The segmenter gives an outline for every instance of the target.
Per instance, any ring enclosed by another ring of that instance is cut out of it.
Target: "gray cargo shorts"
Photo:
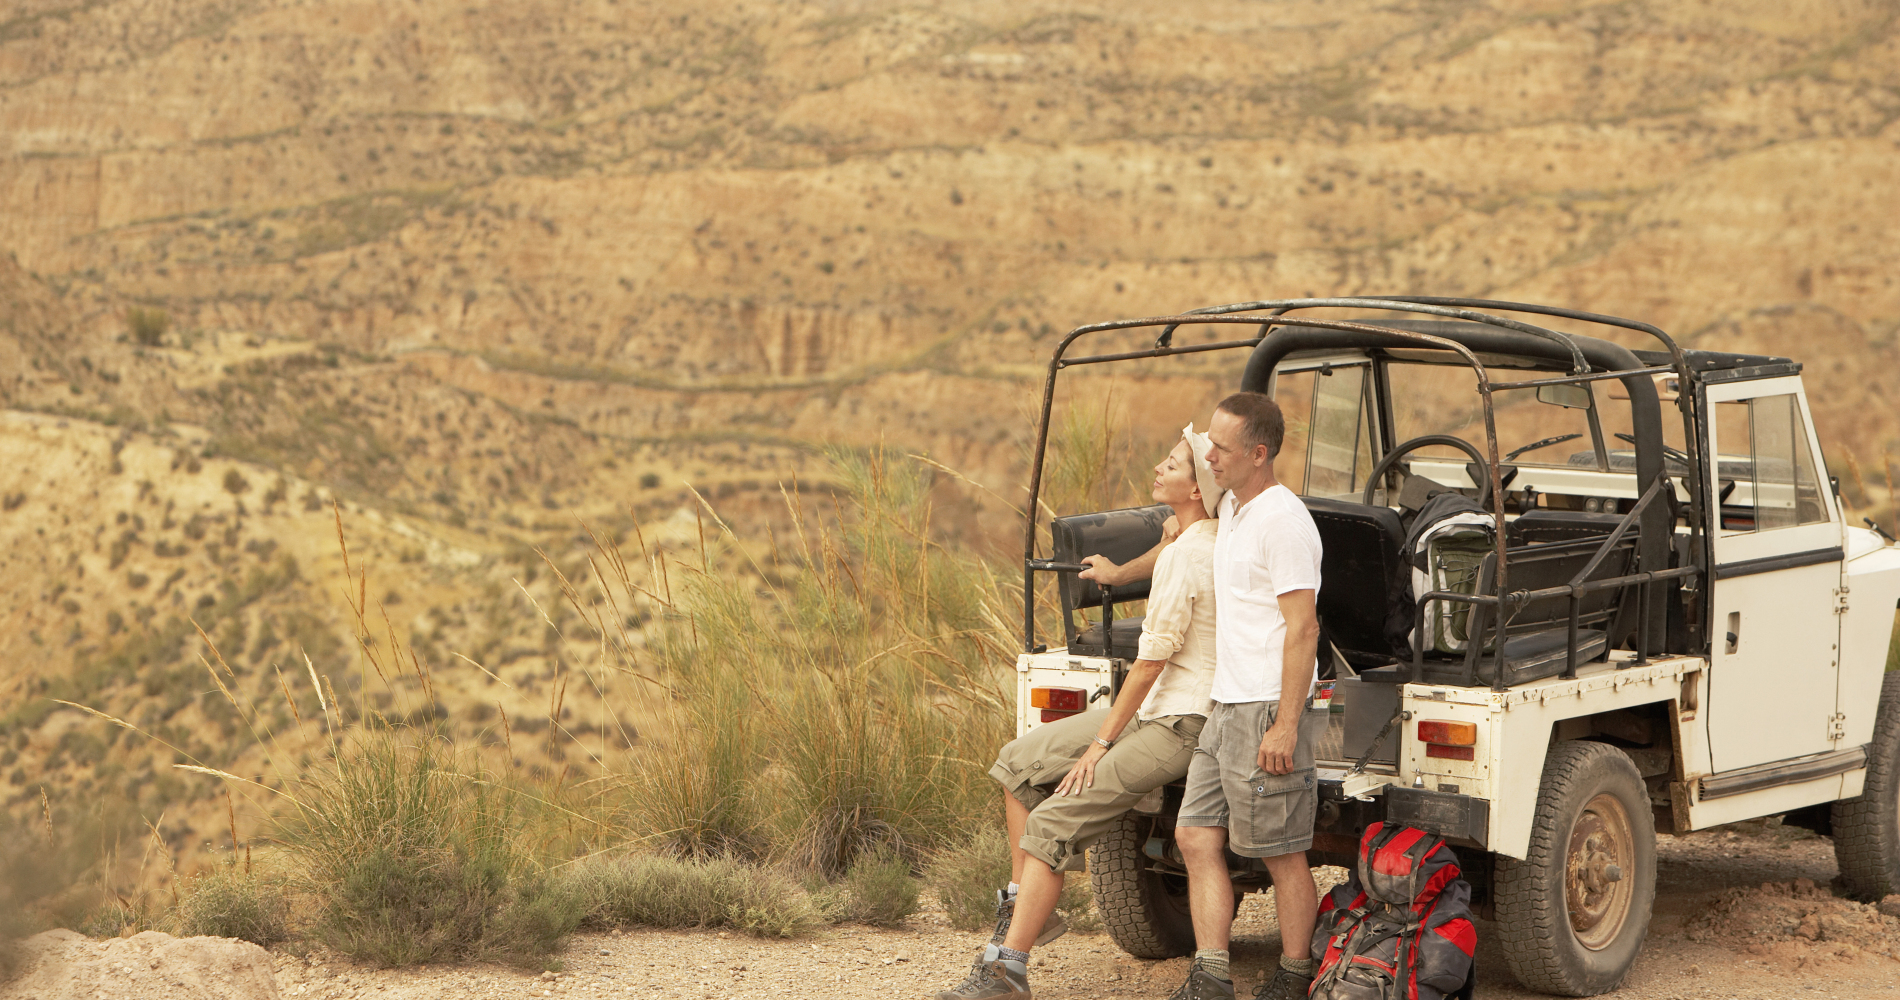
[[[1185,794],[1176,826],[1227,827],[1229,848],[1238,855],[1249,857],[1273,857],[1307,850],[1311,847],[1317,800],[1315,749],[1329,722],[1326,710],[1308,710],[1303,713],[1290,774],[1272,775],[1257,768],[1259,744],[1277,716],[1279,702],[1250,702],[1234,704],[1215,703],[1188,768]]]

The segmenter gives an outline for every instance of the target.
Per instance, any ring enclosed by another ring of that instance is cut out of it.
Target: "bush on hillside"
[[[178,907],[179,932],[186,936],[204,935],[242,939],[267,947],[290,938],[288,896],[282,884],[233,867],[193,878],[187,882]]]
[[[128,309],[126,315],[128,328],[137,344],[144,346],[158,346],[162,343],[171,321],[169,314],[162,309],[133,307]]]
[[[912,857],[935,847],[973,811],[993,808],[994,792],[983,766],[1011,730],[1004,664],[1013,649],[1000,610],[1014,601],[996,575],[977,560],[948,551],[931,537],[928,470],[919,463],[837,454],[832,469],[844,487],[837,524],[814,524],[792,499],[794,545],[776,553],[770,570],[751,557],[727,530],[690,567],[672,566],[668,613],[642,644],[596,605],[568,592],[569,603],[632,664],[658,661],[680,698],[626,780],[627,825],[662,835],[668,849],[691,857],[744,856],[781,861],[829,880],[841,878],[861,856],[889,847]],[[755,573],[714,571],[720,560],[750,562]],[[630,580],[622,576],[629,604],[640,596]],[[650,577],[660,580],[669,570],[655,559]],[[612,552],[604,563],[625,566]]]
[[[995,920],[996,892],[1008,885],[1012,871],[1010,846],[1006,832],[999,826],[983,826],[934,853],[926,872],[926,881],[936,892],[954,928],[969,931],[990,928]]]
[[[293,858],[303,887],[321,902],[313,936],[352,958],[390,966],[487,956],[525,962],[549,953],[584,917],[584,906],[561,881],[544,878],[516,839],[519,831],[509,796],[462,769],[444,746],[401,728],[365,734],[325,769],[297,783],[297,803],[278,835]],[[405,731],[419,738],[413,743],[400,742]]]
[[[899,853],[887,847],[860,856],[843,878],[844,902],[841,915],[843,919],[879,927],[895,927],[917,910],[921,883],[911,875],[911,866]]]
[[[637,855],[618,859],[601,859],[578,865],[565,878],[574,896],[584,902],[584,925],[598,929],[619,927],[692,928],[728,927],[761,937],[792,937],[811,931],[821,923],[820,915],[803,889],[785,873],[728,859],[691,860],[654,855]]]

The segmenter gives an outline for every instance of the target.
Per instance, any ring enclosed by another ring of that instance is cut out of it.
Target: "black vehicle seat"
[[[1387,507],[1344,500],[1302,497],[1320,533],[1323,547],[1321,588],[1317,597],[1318,616],[1326,636],[1357,669],[1385,664],[1410,656],[1409,635],[1417,612],[1411,599],[1410,568],[1402,553],[1405,530],[1398,513]]]
[[[1164,522],[1173,512],[1164,504],[1055,518],[1051,520],[1052,554],[1056,562],[1077,563],[1087,556],[1099,554],[1119,564],[1142,555],[1160,541]],[[1106,613],[1112,613],[1113,605],[1147,598],[1150,582],[1145,579],[1109,589],[1081,579],[1075,572],[1058,573],[1060,599],[1068,648],[1075,654],[1135,659],[1143,616],[1114,618],[1105,636],[1101,621],[1075,632],[1075,611],[1084,608],[1106,606]]]
[[[1507,541],[1509,545],[1539,544],[1574,541],[1584,538],[1605,536],[1612,532],[1624,516],[1619,514],[1539,508],[1526,512],[1507,525]]]

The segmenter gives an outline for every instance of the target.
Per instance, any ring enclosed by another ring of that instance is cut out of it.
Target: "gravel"
[[[530,971],[480,964],[388,970],[359,966],[318,949],[301,955],[282,948],[269,956],[280,996],[313,1000],[420,1000],[441,997],[697,998],[822,996],[832,1000],[927,996],[960,980],[987,933],[954,931],[941,911],[926,909],[893,930],[844,925],[798,940],[762,940],[726,931],[636,931],[577,935],[560,958],[560,972]],[[1658,904],[1645,952],[1618,997],[1627,1000],[1798,997],[1900,997],[1900,919],[1828,891],[1837,873],[1830,841],[1796,830],[1745,824],[1681,837],[1659,837]],[[1121,953],[1106,935],[1072,933],[1034,952],[1030,977],[1037,996],[1046,1000],[1166,996],[1185,975],[1186,960],[1140,961]],[[1249,895],[1237,917],[1232,955],[1243,997],[1280,952],[1271,895]],[[1504,966],[1493,924],[1479,921],[1480,996],[1489,999],[1539,996],[1515,986]],[[22,992],[18,981],[0,989],[0,1000],[58,1000],[91,992]],[[167,992],[155,983],[135,994],[142,1000],[219,995],[199,992]],[[1322,882],[1344,874],[1322,870]]]

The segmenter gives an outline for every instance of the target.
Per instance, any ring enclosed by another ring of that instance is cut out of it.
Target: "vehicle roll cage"
[[[1711,563],[1704,517],[1708,457],[1703,453],[1696,379],[1681,347],[1659,328],[1632,320],[1551,306],[1479,299],[1417,296],[1382,296],[1267,300],[1213,306],[1173,315],[1106,322],[1075,327],[1053,350],[1045,382],[1030,480],[1024,539],[1024,651],[1036,652],[1034,580],[1037,572],[1074,572],[1079,567],[1036,558],[1036,536],[1042,479],[1057,377],[1062,370],[1077,366],[1247,348],[1251,350],[1240,388],[1264,393],[1275,366],[1289,354],[1304,350],[1422,348],[1448,352],[1473,370],[1482,404],[1495,533],[1495,574],[1491,594],[1435,591],[1416,596],[1420,623],[1429,601],[1448,601],[1474,604],[1473,649],[1489,624],[1500,650],[1514,614],[1531,601],[1568,597],[1570,607],[1564,677],[1576,675],[1581,600],[1590,592],[1634,586],[1638,588],[1638,638],[1634,663],[1644,662],[1666,630],[1666,592],[1651,586],[1659,581],[1700,576]],[[1493,403],[1497,391],[1610,380],[1622,381],[1630,396],[1639,497],[1581,571],[1567,584],[1530,591],[1509,590],[1503,487]],[[1683,566],[1669,568],[1677,500],[1665,465],[1659,401],[1653,375],[1675,374],[1689,468],[1683,478],[1689,494],[1690,557]],[[1609,341],[1553,330],[1484,310],[1554,317],[1647,334],[1664,345],[1670,363],[1645,366],[1629,349]],[[1070,345],[1091,334],[1154,327],[1162,328],[1151,349],[1067,358]],[[1322,308],[1399,312],[1441,320],[1431,333],[1365,320],[1350,321],[1288,316],[1295,311]],[[1564,376],[1492,383],[1479,354],[1506,355],[1543,362]],[[1257,325],[1253,338],[1174,347],[1174,332],[1183,325]],[[1588,579],[1635,526],[1639,572],[1602,580]],[[1414,630],[1411,681],[1423,680],[1423,626]],[[1476,683],[1476,652],[1467,658],[1467,684]],[[1509,685],[1501,666],[1492,684],[1501,690]],[[1655,503],[1667,491],[1668,503]]]

